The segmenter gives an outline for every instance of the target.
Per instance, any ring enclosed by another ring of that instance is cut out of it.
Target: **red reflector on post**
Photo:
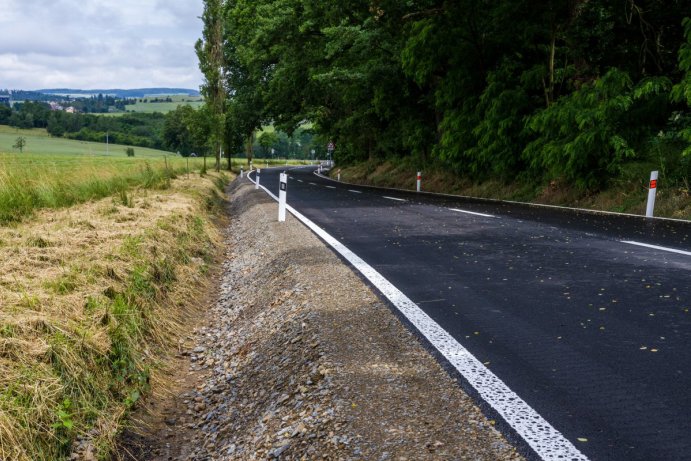
[[[656,189],[657,184],[657,180],[651,180],[650,183],[650,189]]]

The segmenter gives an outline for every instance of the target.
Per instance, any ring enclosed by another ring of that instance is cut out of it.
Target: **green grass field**
[[[50,137],[44,129],[18,130],[0,125],[0,224],[19,221],[32,214],[36,209],[68,207],[75,204],[116,194],[124,194],[130,187],[164,188],[171,178],[187,171],[188,164],[187,160],[172,153],[135,147],[135,157],[130,158],[125,155],[125,146],[110,145],[107,153],[105,144],[91,143]],[[23,153],[11,148],[18,136],[25,136],[27,144]],[[189,171],[198,171],[202,167],[203,159],[196,158],[189,161]]]
[[[21,136],[26,139],[26,145],[24,149],[24,154],[79,155],[119,157],[125,157],[126,146],[113,144],[108,146],[104,143],[96,143],[51,137],[45,129],[33,129],[25,130],[13,128],[8,126],[0,125],[0,153],[14,153],[19,154],[18,150],[13,148],[17,138]],[[147,158],[152,157],[162,157],[166,155],[176,155],[169,152],[139,147],[135,147],[135,157]]]
[[[43,129],[20,130],[0,125],[0,225],[20,221],[42,208],[60,208],[112,195],[125,194],[131,187],[159,188],[166,187],[172,177],[188,172],[199,172],[205,163],[203,158],[184,158],[170,152],[135,147],[135,157],[127,157],[124,145],[110,145],[107,149],[104,143],[92,143],[52,137]],[[27,139],[23,154],[12,147],[20,136]],[[241,166],[247,167],[247,159],[233,158],[233,171],[239,172]],[[286,166],[286,160],[270,159],[268,166]],[[255,159],[254,166],[259,169],[267,166],[266,159]],[[206,164],[209,171],[215,167],[215,159],[207,158]],[[290,159],[288,165],[299,165],[307,162]],[[227,159],[221,162],[221,169],[227,169]]]
[[[200,97],[175,95],[174,96],[156,95],[138,99],[136,104],[126,106],[126,110],[131,112],[150,113],[156,112],[163,113],[167,113],[176,109],[180,105],[190,105],[196,109],[203,104],[203,99]],[[164,99],[168,97],[172,99],[172,102],[150,102],[153,99]],[[142,99],[149,101],[147,102],[142,102]]]

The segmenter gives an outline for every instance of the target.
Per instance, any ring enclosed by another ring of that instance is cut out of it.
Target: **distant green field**
[[[125,106],[127,111],[146,113],[154,113],[152,112],[166,113],[174,110],[181,105],[189,105],[195,108],[200,107],[203,103],[203,99],[200,97],[175,95],[174,96],[156,95],[137,99],[137,104]],[[160,99],[165,99],[168,98],[172,99],[172,102],[151,102],[151,100]],[[148,102],[143,102],[145,100]]]
[[[21,136],[26,139],[26,146],[24,150],[24,154],[83,155],[118,157],[125,157],[126,146],[111,144],[107,147],[105,143],[96,143],[52,137],[43,129],[22,130],[6,126],[0,124],[0,153],[14,153],[19,154],[18,150],[12,147],[16,141],[17,137]],[[134,147],[136,157],[161,157],[167,155],[176,155],[172,153],[139,147]]]

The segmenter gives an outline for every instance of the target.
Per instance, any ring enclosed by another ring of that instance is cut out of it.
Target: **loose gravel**
[[[140,425],[125,435],[120,460],[251,460],[262,459],[301,460],[518,460],[522,458],[470,399],[380,299],[312,233],[290,215],[285,223],[277,223],[276,203],[248,183],[238,179],[229,187],[231,223],[225,231],[225,256],[217,295],[199,324],[182,343],[171,378],[171,390],[148,400]]]

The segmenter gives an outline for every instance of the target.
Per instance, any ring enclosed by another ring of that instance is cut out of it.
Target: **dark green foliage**
[[[26,138],[20,136],[16,138],[15,144],[13,145],[13,149],[18,149],[23,154],[23,150],[26,146]]]
[[[377,158],[408,157],[421,166],[431,161],[477,179],[497,178],[507,180],[523,174],[545,180],[558,179],[587,188],[598,188],[617,177],[629,162],[657,162],[660,148],[672,164],[691,149],[690,111],[691,93],[691,19],[681,20],[689,12],[686,0],[565,0],[494,2],[475,0],[415,0],[404,2],[392,0],[323,2],[316,0],[227,0],[223,2],[225,22],[224,60],[227,94],[226,143],[239,150],[261,125],[272,124],[289,134],[306,121],[312,123],[316,140],[337,142],[336,158],[341,164]],[[272,145],[266,137],[258,142],[265,151]]]
[[[164,147],[171,151],[177,152],[186,157],[193,153],[198,156],[212,154],[210,141],[211,133],[210,120],[206,106],[196,110],[192,107],[187,105],[181,105],[177,109],[166,114],[163,135]]]
[[[617,176],[625,160],[637,156],[632,146],[640,143],[641,138],[650,133],[664,115],[665,102],[657,96],[669,92],[670,81],[663,77],[645,79],[635,86],[627,74],[614,68],[601,78],[560,99],[549,107],[529,118],[528,127],[537,137],[525,149],[524,156],[536,171],[547,171],[549,177],[563,177],[570,181],[586,187],[596,187],[602,178]]]
[[[0,105],[0,123],[23,129],[38,128],[46,128],[49,134],[53,136],[95,142],[105,142],[107,133],[111,143],[160,149],[164,148],[163,132],[166,116],[159,113],[148,114],[142,113],[125,114],[118,117],[110,117],[50,110],[50,106],[46,103],[27,101],[16,105],[11,109]]]

